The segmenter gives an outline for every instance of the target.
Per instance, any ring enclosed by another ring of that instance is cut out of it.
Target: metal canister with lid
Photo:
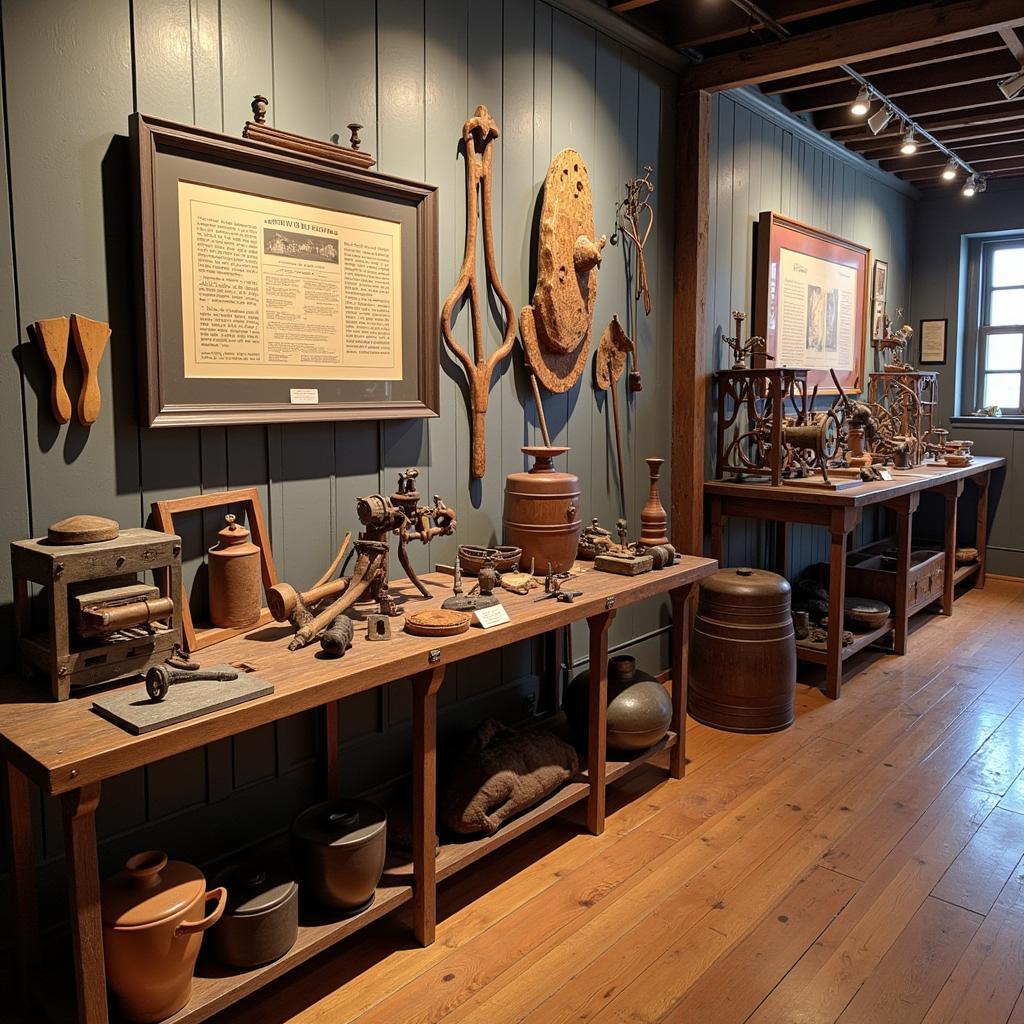
[[[227,889],[228,898],[224,913],[210,933],[210,945],[214,956],[221,962],[230,966],[248,968],[264,965],[282,957],[293,947],[298,935],[298,887],[288,866],[282,862],[271,861],[236,864],[217,876],[217,883]]]
[[[382,807],[364,800],[338,799],[310,807],[295,820],[292,827],[292,852],[304,889],[324,906],[350,913],[357,913],[371,905],[384,868],[386,849],[386,814]]]
[[[790,606],[791,589],[787,580],[776,573],[750,568],[730,568],[721,570],[701,584],[699,604],[691,645],[688,703],[688,714],[701,723],[723,730],[746,733],[762,733],[783,730],[793,723],[796,674],[796,645]]]
[[[209,576],[209,612],[211,622],[216,626],[241,629],[256,625],[259,621],[262,603],[261,554],[259,547],[250,541],[250,532],[236,520],[235,515],[225,515],[226,526],[218,533],[218,544],[209,550],[208,572]]]

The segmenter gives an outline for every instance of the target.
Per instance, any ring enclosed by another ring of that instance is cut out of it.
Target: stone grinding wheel
[[[48,529],[47,539],[51,544],[66,545],[82,544],[113,540],[119,536],[119,525],[116,521],[103,517],[85,514],[72,516],[50,525]]]
[[[606,239],[603,235],[595,241],[592,195],[588,172],[582,156],[574,150],[566,149],[555,156],[547,172],[539,227],[537,281],[532,305],[523,308],[520,319],[521,334],[529,366],[544,387],[554,393],[565,393],[576,383],[583,371],[589,351],[597,289],[597,273]]]

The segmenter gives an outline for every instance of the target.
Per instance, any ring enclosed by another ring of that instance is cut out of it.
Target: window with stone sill
[[[977,324],[973,404],[971,409],[998,405],[1004,415],[1020,415],[1024,406],[1024,235],[982,242],[980,251],[978,285],[975,290],[977,317],[971,321]]]

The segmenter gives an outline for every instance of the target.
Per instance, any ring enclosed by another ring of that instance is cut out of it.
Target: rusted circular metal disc
[[[471,614],[452,610],[440,609],[430,609],[406,615],[405,630],[411,634],[425,636],[445,636],[454,635],[467,631],[472,620]]]
[[[82,544],[113,540],[119,536],[119,525],[116,521],[103,517],[85,514],[72,516],[50,525],[48,529],[47,538],[50,543],[62,545]]]

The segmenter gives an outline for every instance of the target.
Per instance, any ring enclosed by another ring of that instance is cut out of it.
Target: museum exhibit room
[[[0,316],[6,325],[0,391],[0,1024],[1024,1024],[1024,0],[0,0]]]

